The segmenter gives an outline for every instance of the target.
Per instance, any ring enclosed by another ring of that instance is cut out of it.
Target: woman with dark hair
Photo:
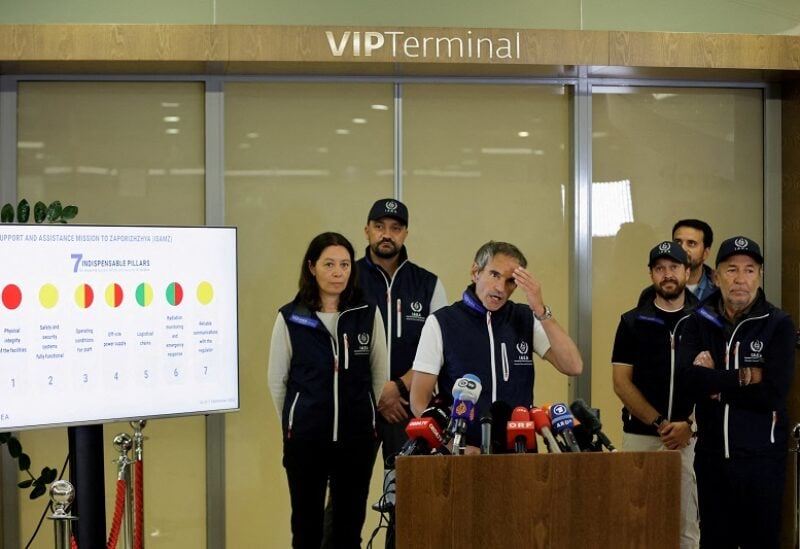
[[[293,301],[280,308],[272,335],[269,362],[269,386],[283,429],[283,464],[287,474],[292,508],[291,523],[294,548],[319,549],[322,541],[326,487],[330,485],[332,516],[331,542],[336,549],[359,549],[375,455],[375,426],[377,397],[387,377],[388,358],[383,323],[379,309],[363,301],[358,285],[353,246],[339,233],[325,232],[311,240],[301,266],[298,294]]]

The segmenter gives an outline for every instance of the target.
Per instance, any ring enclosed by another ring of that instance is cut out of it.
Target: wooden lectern
[[[484,548],[488,549],[543,548],[561,549],[614,548],[675,548],[679,547],[680,454],[674,451],[645,452],[401,457],[397,459],[396,548],[404,549]]]

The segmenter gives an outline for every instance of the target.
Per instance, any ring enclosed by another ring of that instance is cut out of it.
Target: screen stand
[[[71,511],[73,515],[80,517],[74,528],[75,537],[81,549],[106,549],[106,531],[104,469],[103,425],[90,425],[88,426],[68,427],[70,479],[75,489],[75,498]]]

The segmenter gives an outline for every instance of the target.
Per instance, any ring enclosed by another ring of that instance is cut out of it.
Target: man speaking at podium
[[[488,410],[493,402],[501,400],[513,406],[531,406],[533,401],[534,371],[533,352],[550,362],[561,373],[572,376],[580,375],[583,361],[575,344],[553,317],[550,308],[543,303],[541,283],[527,270],[527,259],[517,247],[509,243],[490,241],[479,248],[471,268],[472,282],[463,293],[462,300],[434,312],[425,322],[414,362],[411,390],[411,410],[418,417],[427,406],[438,380],[440,390],[450,390],[456,380],[467,374],[477,375],[482,380],[482,391],[477,403],[478,412]],[[476,422],[467,434],[467,444],[477,447],[481,430]],[[516,287],[521,287],[527,300],[527,305],[508,302]]]

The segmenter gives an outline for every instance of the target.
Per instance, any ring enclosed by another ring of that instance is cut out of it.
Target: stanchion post
[[[116,435],[113,441],[114,448],[121,454],[117,461],[118,469],[118,479],[125,482],[124,510],[123,519],[123,528],[125,544],[125,549],[133,549],[133,531],[131,487],[131,471],[130,466],[132,462],[128,455],[132,447],[132,438],[124,432]]]
[[[794,546],[796,549],[800,549],[800,422],[793,428],[793,435],[796,441],[796,447],[793,452],[794,453],[795,469],[795,487],[794,500],[795,506],[794,529]]]
[[[75,492],[74,488],[70,482],[66,480],[57,480],[52,485],[49,493],[53,509],[53,514],[47,518],[53,520],[55,537],[55,549],[70,549],[71,525],[71,521],[78,518],[71,515],[68,510],[73,501],[75,496]]]
[[[129,422],[134,431],[133,439],[134,451],[134,458],[137,465],[134,492],[135,496],[134,535],[134,549],[144,549],[144,525],[143,468],[143,449],[145,437],[142,432],[147,423],[147,420],[141,419]]]

